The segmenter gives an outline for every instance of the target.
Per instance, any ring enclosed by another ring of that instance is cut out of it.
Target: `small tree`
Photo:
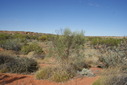
[[[78,57],[82,55],[81,51],[83,51],[80,49],[84,49],[84,45],[85,41],[84,33],[83,31],[79,32],[73,32],[69,29],[65,29],[60,31],[59,32],[57,35],[53,37],[52,41],[53,45],[53,50],[55,53],[54,57],[55,56],[56,56],[60,59],[62,59],[62,61],[65,60],[67,61],[69,57],[75,56]]]

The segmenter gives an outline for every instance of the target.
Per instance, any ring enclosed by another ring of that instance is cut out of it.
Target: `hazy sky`
[[[55,33],[55,30],[66,28],[66,27],[72,29],[73,31],[78,30],[83,30],[85,31],[85,35],[87,35],[94,36],[92,35],[99,36],[127,36],[127,0],[0,0],[0,30],[22,31],[42,32],[43,33]]]

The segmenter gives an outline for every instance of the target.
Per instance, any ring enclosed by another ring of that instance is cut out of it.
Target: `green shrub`
[[[57,70],[57,71],[53,73],[50,79],[51,80],[57,82],[64,82],[74,77],[74,74],[67,72],[69,71],[63,70]]]
[[[121,66],[125,67],[127,64],[127,55],[126,57],[127,53],[127,40],[123,40],[125,41],[121,42],[121,44],[120,44],[116,47],[111,47],[113,48],[107,47],[109,48],[106,47],[100,50],[102,54],[100,58],[98,59],[103,63],[103,67],[108,67]]]
[[[62,33],[56,35],[56,37],[55,35],[53,39],[52,37],[53,51],[53,55],[57,57],[57,58],[62,60],[63,61],[65,60],[66,62],[68,58],[73,55],[73,56],[80,57],[78,56],[83,56],[83,53],[81,53],[81,50],[85,49],[84,48],[84,46],[83,46],[85,42],[84,33],[85,32],[71,32],[71,30],[67,29],[65,29],[65,30],[61,32]],[[75,55],[72,54],[76,53],[75,54]]]
[[[30,39],[37,40],[38,40],[38,35],[28,35]]]
[[[22,58],[18,57],[14,57],[10,56],[0,55],[0,64],[1,70],[7,70],[7,72],[16,73],[30,73],[36,71],[38,68],[37,62],[35,60],[24,57]]]
[[[67,65],[65,66],[66,65],[62,66],[61,65],[58,67],[46,67],[39,70],[36,74],[36,78],[39,79],[46,79],[57,82],[63,82],[68,80],[74,77],[76,73],[75,69],[74,69],[71,67]]]
[[[36,43],[31,43],[33,44],[26,45],[22,47],[21,52],[25,53],[23,54],[28,54],[29,52],[34,51],[37,53],[42,53],[43,51],[41,47]]]
[[[104,85],[126,85],[127,83],[127,74],[118,74],[116,75],[110,76],[110,78],[108,78],[104,81]]]
[[[48,41],[52,41],[52,38],[56,35],[51,34],[47,34],[47,39]]]
[[[36,75],[36,79],[49,79],[51,77],[53,69],[50,67],[45,67],[36,72],[35,77]]]
[[[1,64],[0,67],[0,73],[4,73],[8,72],[8,69],[6,64]]]
[[[0,43],[0,47],[8,50],[13,50],[17,51],[21,50],[21,48],[24,43],[21,43],[23,42],[19,39],[8,39],[6,40],[1,40]]]
[[[88,41],[90,41],[91,45],[96,46],[96,45],[100,45],[113,46],[118,46],[118,44],[120,44],[122,40],[123,42],[123,39],[112,38],[108,38],[94,37],[90,37],[89,36]]]
[[[15,35],[14,33],[12,37],[15,39],[26,39],[24,40],[29,39],[30,39],[28,35],[24,34],[15,33]]]
[[[10,35],[5,33],[0,33],[0,41],[3,40],[9,39],[10,37]]]
[[[106,69],[104,73],[103,71],[101,78],[98,78],[100,79],[96,81],[93,85],[126,85],[127,83],[127,77],[126,70],[122,70],[121,68],[117,67],[114,68]]]
[[[39,37],[38,40],[45,41],[48,39],[47,35],[43,35]]]
[[[11,56],[7,55],[0,54],[0,65],[3,64],[15,61],[14,57],[9,57]]]
[[[33,40],[31,39],[35,40],[38,40],[38,36],[40,35],[28,34],[23,34],[15,33],[11,35],[11,38],[14,39],[20,39],[25,41],[26,40]]]
[[[7,64],[8,67],[10,72],[15,73],[30,73],[36,71],[38,69],[37,62],[35,60],[24,57],[25,58],[17,58],[15,61],[8,63]]]
[[[70,58],[68,61],[69,63],[67,64],[72,66],[70,67],[73,67],[75,70],[80,71],[84,68],[89,68],[90,66],[89,65],[85,63],[84,59],[81,57],[76,58],[78,57],[76,57],[72,57],[74,58]]]

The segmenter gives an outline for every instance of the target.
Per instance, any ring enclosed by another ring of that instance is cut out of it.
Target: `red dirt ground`
[[[0,48],[0,51],[4,51],[4,49],[2,48]]]
[[[0,73],[0,85],[93,85],[91,84],[99,78],[99,76],[91,77],[76,78],[68,81],[69,82],[59,83],[53,82],[45,80],[36,80],[33,75],[25,75],[17,74],[13,74],[5,73],[7,74],[4,73]],[[97,68],[96,68],[92,68],[90,69],[96,73],[97,73],[101,70]]]

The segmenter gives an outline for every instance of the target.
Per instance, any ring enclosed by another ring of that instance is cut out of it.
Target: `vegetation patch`
[[[126,75],[125,70],[121,69],[121,67],[112,67],[114,68],[109,68],[103,71],[102,76],[101,74],[101,78],[100,78],[96,81],[92,84],[94,85],[126,85],[127,81],[127,73]]]
[[[113,46],[118,46],[118,44],[120,44],[122,40],[123,42],[123,39],[111,38],[107,38],[95,37],[91,37],[87,39],[90,41],[91,45],[95,46],[100,45]]]
[[[47,35],[43,35],[39,37],[38,40],[43,41],[44,41],[48,40],[48,36]]]
[[[14,57],[6,55],[7,56],[3,55],[0,55],[0,67],[2,68],[0,68],[3,72],[3,69],[5,71],[6,69],[7,72],[16,73],[30,73],[36,71],[38,69],[38,65],[36,61],[35,60],[24,57],[25,58],[15,57]]]
[[[101,52],[102,53],[100,58],[99,59],[101,63],[102,61],[103,65],[102,67],[107,67],[105,68],[117,66],[121,66],[125,67],[127,64],[127,55],[126,57],[127,53],[127,40],[124,40],[124,41],[120,43],[117,47],[111,47],[113,48],[108,47],[107,49],[107,47],[100,50]]]
[[[51,77],[53,70],[51,67],[45,67],[43,68],[38,71],[37,71],[35,75],[36,79],[49,79]]]
[[[33,44],[28,44],[22,47],[21,52],[25,54],[27,54],[32,51],[35,51],[35,53],[42,53],[43,51],[41,47],[36,43],[31,43]]]
[[[21,50],[21,47],[26,43],[24,43],[19,39],[8,39],[6,40],[1,40],[0,43],[0,47],[5,49],[8,50],[13,50],[17,51]]]
[[[46,79],[57,82],[64,82],[74,77],[76,73],[77,72],[73,70],[75,69],[70,68],[72,67],[68,68],[64,66],[65,67],[45,67],[40,69],[40,70],[36,72],[36,75],[35,75],[37,79]]]

